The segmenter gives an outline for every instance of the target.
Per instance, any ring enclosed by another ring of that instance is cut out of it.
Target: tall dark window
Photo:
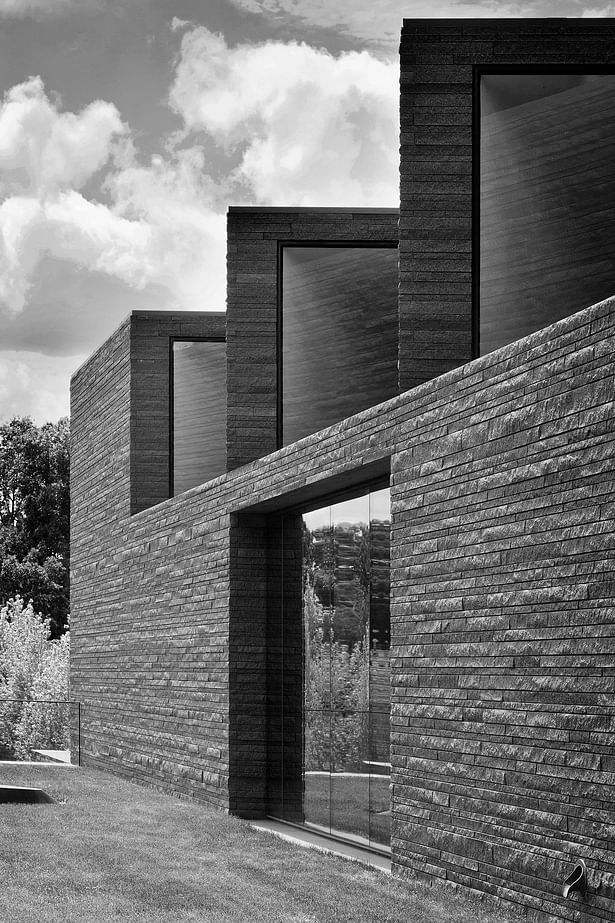
[[[397,308],[397,247],[361,247],[349,246],[283,246],[282,251],[281,316],[281,443],[286,445],[397,394],[398,315]]]
[[[614,246],[615,242],[615,75],[567,73],[482,73],[480,81],[480,348],[483,354],[563,318],[615,293]]]
[[[173,495],[205,482],[224,473],[226,466],[226,344],[222,341],[202,341],[174,340],[172,344],[172,491]]]
[[[271,531],[268,646],[269,650],[269,811],[276,816],[376,848],[386,848],[390,840],[390,663],[390,618],[389,614],[390,534],[389,489],[385,488],[305,513],[277,517]]]

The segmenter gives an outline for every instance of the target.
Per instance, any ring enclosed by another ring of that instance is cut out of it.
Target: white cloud
[[[134,163],[111,175],[106,185],[113,195],[115,215],[142,221],[151,231],[147,252],[148,267],[143,281],[168,287],[174,305],[185,309],[224,310],[225,300],[226,202],[220,200],[220,189],[207,173],[203,152],[197,147],[170,152],[166,158],[156,156],[147,168]]]
[[[171,21],[170,27],[173,32],[182,31],[187,28],[192,26],[194,24],[189,20],[182,19],[176,16],[174,16]]]
[[[0,206],[0,298],[11,311],[21,311],[27,299],[35,270],[45,256],[68,261],[89,270],[107,273],[140,290],[151,284],[168,288],[168,307],[221,308],[224,304],[224,217],[211,206],[215,188],[207,177],[203,156],[199,149],[172,152],[144,167],[137,164],[127,130],[114,106],[97,100],[78,114],[62,112],[46,95],[40,78],[33,78],[9,91],[0,112],[0,192],[4,200]],[[100,169],[106,170],[106,189],[112,199],[109,205],[87,199],[80,190]]]
[[[95,8],[100,5],[99,0],[0,0],[0,15],[9,18],[20,18],[35,15],[51,17],[64,14],[72,9],[82,11]]]
[[[78,113],[62,112],[59,101],[47,97],[41,78],[32,78],[7,92],[0,111],[0,300],[15,313],[25,307],[37,269],[46,258],[67,261],[84,270],[105,273],[141,291],[153,286],[168,293],[166,308],[223,309],[225,294],[225,213],[228,202],[292,205],[396,205],[398,197],[397,65],[380,62],[366,52],[334,56],[302,44],[273,42],[229,48],[222,38],[199,26],[184,33],[170,100],[184,120],[184,131],[169,140],[167,151],[144,166],[137,160],[130,131],[113,104],[98,100]],[[214,180],[203,150],[212,140],[226,151],[226,175]],[[106,203],[85,197],[94,177],[102,186]]]
[[[13,196],[0,205],[0,231],[2,238],[0,249],[0,296],[10,309],[17,311],[23,308],[30,288],[31,276],[43,257],[48,256],[73,262],[80,266],[109,273],[139,288],[146,284],[152,271],[150,248],[152,230],[145,222],[125,220],[105,206],[88,200],[75,191],[71,190],[41,200],[31,197]]]
[[[66,357],[51,357],[32,352],[0,351],[0,423],[9,420],[15,416],[31,416],[37,424],[56,420],[69,413],[69,384],[71,374],[86,357],[80,356]]]
[[[13,191],[29,193],[40,197],[65,188],[78,189],[109,160],[114,151],[114,144],[126,131],[115,105],[101,101],[95,101],[78,114],[58,112],[58,107],[47,98],[41,77],[32,77],[23,83],[15,86],[6,93],[0,111],[0,192],[4,195]]]
[[[460,2],[445,0],[435,4],[430,0],[415,0],[411,3],[400,0],[381,0],[376,4],[371,0],[338,0],[334,3],[329,0],[230,0],[234,5],[249,12],[262,14],[276,21],[299,24],[332,30],[342,35],[358,39],[375,47],[386,47],[396,51],[403,18],[462,18],[519,17],[535,15],[536,5],[543,5],[543,16],[555,13],[551,0],[537,0],[533,2],[499,0],[467,0]],[[550,4],[551,10],[544,11]]]
[[[206,132],[230,154],[240,154],[240,162],[232,177],[245,196],[261,203],[288,205],[397,205],[398,199],[398,62],[381,62],[367,52],[349,52],[337,57],[304,44],[272,42],[228,48],[223,38],[200,26],[183,35],[179,62],[170,96],[171,103],[184,120],[187,133]]]

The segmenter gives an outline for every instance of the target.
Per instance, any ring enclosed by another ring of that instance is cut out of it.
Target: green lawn
[[[58,801],[52,805],[0,805],[0,921],[59,923],[109,921],[150,923],[200,921],[211,923],[394,923],[502,923],[517,919],[471,898],[465,901],[449,891],[416,883],[402,883],[361,864],[302,848],[252,829],[249,824],[197,803],[182,801],[93,770],[18,766],[0,766],[0,783],[41,787]]]

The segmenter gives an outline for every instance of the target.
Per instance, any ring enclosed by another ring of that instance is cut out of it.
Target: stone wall
[[[431,397],[407,434],[406,447],[393,458],[392,622],[394,835],[393,851],[399,867],[504,896],[536,911],[536,919],[608,919],[615,894],[613,742],[615,729],[615,706],[613,569],[615,558],[613,463],[614,456],[613,301],[575,316],[472,363],[463,377],[449,374],[414,393]],[[588,916],[578,917],[578,900],[561,901],[561,884],[579,855],[588,862],[591,891]]]
[[[568,920],[607,920],[615,894],[615,768],[614,583],[615,500],[613,487],[614,303],[610,300],[160,505],[131,515],[130,416],[130,338],[127,324],[78,372],[73,384],[73,630],[72,696],[82,703],[82,761],[252,816],[263,808],[266,757],[263,678],[267,568],[261,548],[265,515],[382,475],[391,463],[392,518],[392,670],[393,862],[397,874],[424,874],[494,893],[536,910],[538,921],[550,912]],[[562,881],[576,855],[587,859],[591,889],[585,901],[560,899]]]
[[[163,312],[134,312],[110,339],[76,372],[71,385],[71,697],[81,703],[81,739],[92,765],[114,765],[116,771],[135,779],[175,778],[174,788],[198,794],[203,789],[226,802],[228,734],[228,518],[216,508],[214,515],[193,534],[176,527],[179,520],[168,502],[144,529],[134,507],[164,499],[151,491],[156,482],[168,498],[168,408],[169,340],[171,336],[201,336],[224,329],[224,315],[177,316]],[[197,533],[200,545],[209,542],[214,550],[206,571],[191,576],[185,553]],[[161,476],[155,481],[156,470],[143,462],[150,441],[159,451]],[[205,737],[198,746],[194,741],[195,724]],[[205,682],[201,663],[207,662]]]

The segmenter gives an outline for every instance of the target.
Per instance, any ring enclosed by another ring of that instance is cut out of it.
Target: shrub
[[[32,748],[64,749],[69,746],[68,704],[69,636],[67,631],[59,640],[51,640],[50,621],[34,611],[31,603],[25,605],[20,597],[14,597],[0,609],[0,748],[20,759],[28,758]]]

